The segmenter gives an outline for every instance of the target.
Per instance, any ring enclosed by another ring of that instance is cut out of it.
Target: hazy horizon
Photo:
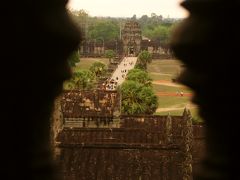
[[[77,10],[84,9],[90,16],[109,17],[131,17],[135,14],[139,19],[142,15],[146,15],[151,16],[151,13],[154,13],[158,15],[162,15],[165,18],[169,17],[172,18],[182,18],[187,17],[187,11],[182,8],[182,7],[178,4],[184,0],[137,0],[133,1],[125,0],[116,0],[118,1],[110,0],[69,0],[68,7],[69,8],[73,10]]]

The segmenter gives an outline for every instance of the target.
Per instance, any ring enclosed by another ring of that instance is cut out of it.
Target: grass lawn
[[[78,63],[75,65],[77,66],[72,69],[74,73],[75,72],[78,71],[80,69],[89,69],[91,65],[95,62],[99,61],[107,65],[108,65],[109,61],[107,58],[81,58],[79,63]]]
[[[177,87],[164,85],[160,84],[153,84],[154,91],[157,93],[158,92],[167,92],[176,93],[178,91],[182,91],[186,93],[191,93],[192,91],[186,87],[185,86],[181,86]]]
[[[159,115],[169,115],[169,114],[174,116],[178,116],[183,114],[183,110],[174,110],[170,111],[158,112],[157,112],[154,114]]]
[[[153,80],[153,81],[157,80],[161,80],[159,79],[163,80],[172,81],[173,78],[177,76],[170,74],[164,74],[153,72],[148,72],[150,76]]]
[[[174,76],[175,75],[181,71],[181,67],[182,63],[180,61],[176,60],[173,60],[170,59],[166,60],[153,60],[148,66],[148,72],[154,73],[169,74]]]
[[[99,61],[105,64],[107,65],[105,66],[108,66],[109,60],[106,58],[80,58],[80,62],[76,64],[76,66],[72,68],[72,72],[77,72],[78,70],[85,69],[89,69],[91,65],[95,62]],[[68,82],[70,81],[65,81],[63,84],[63,89],[69,89],[68,87],[70,83]]]
[[[190,102],[190,101],[189,97],[179,97],[181,96],[177,97],[165,96],[160,96],[159,98],[158,96],[159,108],[181,108],[185,109],[183,108],[188,105]]]
[[[195,122],[196,121],[201,121],[201,117],[200,119],[198,113],[198,109],[197,107],[192,105],[191,102],[191,97],[182,96],[184,97],[176,96],[158,96],[159,106],[158,111],[154,114],[159,115],[166,115],[170,113],[170,115],[182,115],[184,108],[187,107],[190,111]],[[172,79],[177,77],[180,73],[182,71],[181,62],[177,60],[153,60],[151,64],[148,65],[148,71],[150,76],[153,80],[154,81],[158,81],[156,80],[163,81],[161,80],[172,82]],[[168,86],[165,84],[153,84],[154,91],[157,93],[157,92],[166,93],[175,93],[178,91],[182,91],[186,93],[192,93],[191,90],[184,86]]]

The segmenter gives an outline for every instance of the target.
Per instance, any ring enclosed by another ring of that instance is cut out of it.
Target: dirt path
[[[181,107],[183,108],[159,108],[155,111],[158,112],[164,112],[173,111],[182,110],[185,108]]]

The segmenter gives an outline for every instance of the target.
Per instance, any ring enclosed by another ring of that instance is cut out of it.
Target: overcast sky
[[[92,16],[100,16],[123,17],[132,17],[136,13],[137,17],[141,17],[142,15],[146,15],[150,16],[152,12],[158,15],[163,15],[163,17],[179,18],[186,17],[187,13],[183,8],[179,6],[179,3],[183,1],[184,0],[69,0],[68,7],[71,9],[77,10],[82,9],[86,10],[89,15]]]

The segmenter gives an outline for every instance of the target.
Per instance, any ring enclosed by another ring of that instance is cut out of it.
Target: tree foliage
[[[122,113],[131,115],[136,114],[153,114],[156,110],[158,106],[158,101],[157,97],[154,93],[152,88],[150,87],[146,87],[142,84],[135,81],[125,81],[121,86],[120,91],[121,89],[122,96],[121,107]]]
[[[87,36],[88,30],[88,24],[89,18],[90,18],[88,14],[85,10],[81,9],[82,10],[72,11],[70,13],[72,18],[75,23],[81,31],[82,33],[83,39],[86,39],[88,35]]]
[[[127,75],[126,80],[120,87],[121,94],[122,94],[121,102],[122,113],[127,114],[153,114],[156,110],[158,106],[158,99],[153,90],[152,83],[152,79],[151,79],[146,71],[146,64],[151,62],[151,54],[147,51],[142,51],[139,55],[138,60],[138,64],[145,68],[143,69],[145,70],[135,68],[129,71]]]
[[[109,59],[109,63],[111,63],[111,61],[116,55],[116,53],[112,50],[106,50],[105,53],[105,57]]]
[[[71,89],[78,89],[82,90],[91,89],[94,85],[95,80],[95,76],[91,71],[87,70],[80,70],[78,71],[73,73],[73,75],[68,84],[68,88]]]
[[[150,17],[149,17],[146,15],[142,15],[142,17],[138,19],[138,21],[140,25],[143,29],[153,29],[154,27],[159,25],[163,23],[164,21],[162,15],[160,15],[158,16],[157,14],[153,13],[152,12]]]
[[[142,17],[138,19],[138,21],[142,29],[142,33],[144,37],[145,36],[155,41],[159,41],[162,44],[168,44],[170,40],[172,31],[179,22],[181,22],[181,20],[174,19],[168,18],[163,18],[163,16],[162,15],[158,15],[154,13],[151,13],[151,17],[146,16],[148,15],[143,15]]]
[[[152,60],[152,56],[148,51],[144,50],[145,51],[141,51],[138,56],[138,59],[136,67],[140,69],[146,70],[147,69],[147,65],[149,62],[150,64]]]
[[[159,26],[155,26],[152,28],[145,28],[143,31],[145,36],[153,40],[156,40],[160,42],[160,43],[166,45],[164,44],[169,44],[169,43],[171,36],[172,30],[174,29],[175,25],[169,25],[171,26],[165,25],[157,25]]]
[[[99,21],[101,20],[98,21],[90,26],[88,32],[90,40],[91,39],[96,39],[100,37],[101,37],[106,41],[110,41],[118,38],[119,34],[119,27],[118,22],[114,21],[104,20]]]
[[[127,78],[125,79],[132,81],[138,82],[144,85],[145,86],[151,86],[152,84],[152,80],[147,72],[140,69],[135,68],[131,70],[130,70],[127,75]]]
[[[80,56],[77,50],[73,52],[68,59],[68,64],[69,62],[70,67],[75,67],[77,62],[78,64],[80,61]]]
[[[72,16],[77,25],[80,27],[84,36],[87,39],[91,40],[101,38],[106,42],[114,40],[119,39],[120,30],[120,26],[130,19],[128,19],[126,18],[100,17],[93,17],[89,16],[85,10],[80,10],[78,11],[71,11]],[[135,20],[139,23],[142,30],[142,35],[147,37],[155,41],[155,40],[160,41],[161,44],[168,44],[172,29],[182,20],[167,18],[163,18],[163,16],[155,13],[151,13],[151,16],[143,15],[139,18],[134,14],[131,20]]]
[[[101,62],[97,61],[98,62],[94,62],[90,67],[89,70],[97,77],[101,77],[105,75],[107,71],[107,68],[105,64]]]

